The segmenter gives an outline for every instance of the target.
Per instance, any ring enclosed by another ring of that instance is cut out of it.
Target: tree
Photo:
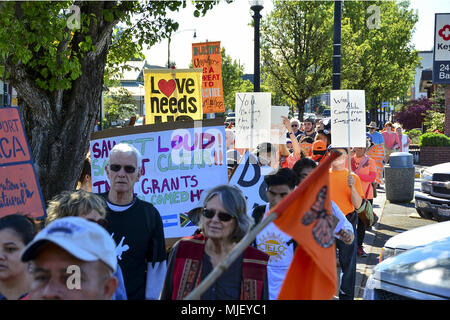
[[[105,124],[104,128],[108,128],[115,122],[117,123],[124,120],[129,118],[137,114],[137,104],[136,99],[132,96],[130,92],[124,88],[120,88],[117,92],[107,96],[104,100],[105,120]]]
[[[3,77],[17,90],[19,107],[21,112],[40,185],[45,201],[62,191],[74,189],[81,170],[84,159],[89,147],[89,135],[98,120],[104,81],[105,68],[111,72],[111,68],[139,55],[139,51],[143,45],[152,45],[167,37],[178,28],[178,23],[166,17],[167,10],[175,11],[185,6],[187,2],[171,1],[61,1],[47,2],[43,1],[17,2],[0,2],[0,55]],[[214,2],[195,2],[196,9],[193,15],[200,16],[214,6]],[[70,11],[69,7],[73,4],[77,6],[74,11]],[[70,22],[79,20],[79,26]]]
[[[242,77],[244,74],[244,66],[239,64],[237,61],[232,59],[232,57],[226,54],[225,48],[222,47],[221,51],[222,69],[222,80],[224,99],[225,108],[228,108],[234,111],[235,109],[235,94],[238,92],[253,92],[253,86],[249,80],[243,80]]]
[[[261,54],[263,62],[263,71],[268,86],[273,88],[274,92],[280,91],[284,96],[285,100],[291,101],[296,105],[299,115],[299,120],[303,120],[305,100],[310,97],[328,90],[331,82],[331,76],[330,72],[332,59],[333,2],[305,1],[275,1],[272,12],[261,23]]]
[[[417,15],[410,9],[408,1],[347,1],[343,7],[342,36],[342,89],[356,89],[365,90],[366,102],[366,108],[370,110],[374,120],[377,106],[384,102],[405,95],[414,79],[415,70],[420,64],[418,54],[411,42],[414,27],[418,19]],[[379,22],[375,12],[379,10]]]
[[[426,98],[421,98],[421,99],[409,101],[403,105],[402,110],[398,112],[394,113],[394,117],[395,121],[401,123],[405,130],[410,130],[416,128],[422,128],[422,126],[427,110],[433,110],[433,102]]]

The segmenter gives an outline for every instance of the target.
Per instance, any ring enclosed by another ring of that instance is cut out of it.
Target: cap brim
[[[60,247],[72,255],[76,258],[80,260],[90,262],[100,260],[104,262],[109,265],[109,264],[102,260],[98,257],[86,251],[82,250],[78,247],[73,245],[72,241],[65,241],[62,239],[58,239],[58,241],[54,241],[53,239],[49,239],[44,237],[34,242],[30,243],[25,249],[22,255],[21,260],[25,262],[35,259],[40,250],[44,245],[48,243],[52,243]]]

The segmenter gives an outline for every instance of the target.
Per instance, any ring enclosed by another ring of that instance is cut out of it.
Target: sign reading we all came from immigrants
[[[345,148],[352,147],[366,147],[366,121],[365,98],[365,90],[333,90],[330,92],[331,114],[331,144],[335,147],[341,147]]]
[[[225,111],[223,91],[222,74],[222,67],[220,42],[208,42],[204,43],[196,43],[192,44],[192,63],[194,68],[202,68],[202,103],[203,113],[217,113]]]

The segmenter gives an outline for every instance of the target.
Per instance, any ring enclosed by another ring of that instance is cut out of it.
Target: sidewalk
[[[381,249],[388,237],[382,238],[378,230],[378,226],[382,223],[383,217],[383,213],[386,212],[401,214],[403,216],[407,215],[411,218],[415,218],[420,219],[420,216],[411,208],[409,208],[403,204],[397,204],[386,201],[386,195],[384,185],[381,185],[377,190],[377,197],[374,199],[373,204],[374,212],[378,215],[379,219],[376,225],[373,226],[371,230],[366,230],[364,241],[364,249],[367,254],[367,257],[357,257],[357,261],[355,285],[355,300],[360,300],[362,298],[366,282],[376,264],[378,264],[378,259],[381,253]],[[428,168],[425,166],[415,165],[415,178],[419,178],[421,169]],[[338,289],[339,287],[339,276],[338,278]],[[338,276],[340,271],[338,267]]]

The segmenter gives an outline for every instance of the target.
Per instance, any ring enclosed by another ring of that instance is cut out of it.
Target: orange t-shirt
[[[356,210],[352,203],[351,198],[351,191],[347,181],[348,177],[348,169],[340,171],[334,171],[330,168],[330,199],[335,202],[342,212],[346,215]],[[360,178],[355,174],[351,173],[355,181],[355,186],[357,191],[362,198],[364,198],[364,194],[362,190]]]

